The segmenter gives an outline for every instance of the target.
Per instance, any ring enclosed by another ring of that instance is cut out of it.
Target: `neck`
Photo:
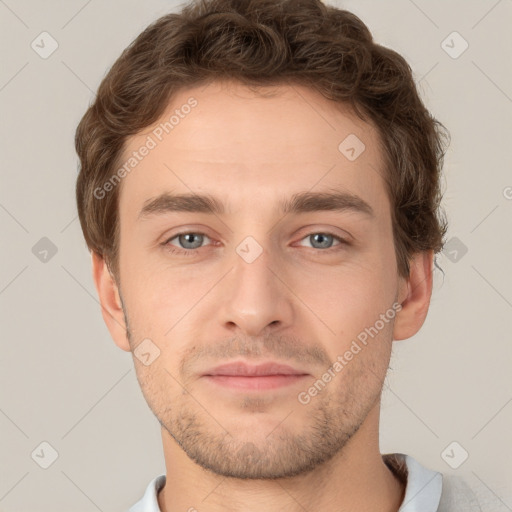
[[[166,484],[157,497],[161,512],[195,511],[208,512],[254,512],[264,510],[271,512],[302,512],[306,510],[327,510],[368,512],[378,510],[384,512],[397,512],[403,500],[405,487],[386,465],[379,450],[378,439],[378,424],[380,408],[378,403],[367,417],[364,423],[343,448],[332,459],[308,473],[288,478],[269,480],[245,480],[224,477],[205,470],[190,459],[163,427],[162,434],[166,464]]]

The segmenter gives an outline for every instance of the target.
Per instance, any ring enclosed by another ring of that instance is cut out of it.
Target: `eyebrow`
[[[302,192],[294,194],[288,199],[282,200],[277,207],[282,214],[296,214],[319,211],[355,212],[370,217],[374,217],[375,213],[370,205],[360,197],[354,194],[335,191],[337,192]],[[138,219],[142,220],[155,215],[160,215],[172,212],[179,212],[202,213],[218,215],[223,215],[226,211],[223,203],[217,198],[209,194],[173,194],[166,192],[158,196],[148,199],[144,204],[138,215]]]

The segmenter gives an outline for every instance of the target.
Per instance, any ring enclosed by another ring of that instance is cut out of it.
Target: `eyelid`
[[[207,234],[208,228],[202,225],[195,226],[191,225],[192,226],[182,227],[182,231],[173,232],[173,229],[168,232],[173,234],[164,234],[160,239],[163,241],[158,243],[161,245],[165,245],[171,240],[183,235],[192,234],[198,235],[202,235],[207,238],[212,239],[212,237]]]
[[[333,236],[335,238],[341,242],[347,244],[351,244],[355,242],[354,237],[347,231],[343,229],[330,226],[321,227],[323,226],[315,223],[310,225],[304,226],[296,232],[305,234],[299,239],[302,240],[305,238],[314,234],[319,234],[319,233]]]
[[[315,234],[319,234],[331,236],[339,242],[338,244],[329,248],[325,249],[316,249],[323,252],[326,252],[333,248],[343,244],[348,245],[350,242],[344,238],[330,231],[326,230],[319,230],[317,231],[313,231],[309,233],[302,237],[299,241],[304,241],[302,240],[306,239]],[[310,248],[315,249],[314,247],[310,247]]]
[[[181,236],[189,234],[200,235],[207,239],[211,241],[212,239],[205,233],[198,230],[189,230],[176,233],[169,237],[165,237],[164,241],[160,244],[169,250],[174,253],[188,254],[192,254],[197,253],[199,249],[205,248],[207,246],[201,246],[195,249],[186,249],[170,243],[172,239],[173,240]]]
[[[167,243],[174,239],[180,237],[178,236],[183,236],[188,234],[201,235],[206,238],[211,239],[207,234],[199,231],[183,231],[185,232],[180,232],[173,235],[169,237],[168,236],[164,242],[165,243]]]
[[[207,247],[208,246],[201,246],[195,249],[187,249],[171,244],[171,241],[180,236],[190,234],[201,235],[211,241],[213,239],[204,232],[197,230],[189,229],[176,233],[171,236],[167,236],[161,244],[162,246],[174,254],[191,255],[197,254],[198,251]],[[321,234],[331,236],[339,242],[337,244],[325,249],[319,249],[312,247],[308,247],[320,253],[328,253],[332,251],[335,251],[344,245],[346,246],[351,244],[350,241],[328,229],[323,230],[321,229],[313,229],[299,239],[299,242],[315,234]]]

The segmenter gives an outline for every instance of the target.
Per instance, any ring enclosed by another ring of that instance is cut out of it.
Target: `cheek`
[[[380,266],[378,262],[366,262],[345,264],[337,268],[333,267],[325,268],[317,267],[316,272],[302,273],[296,277],[296,289],[300,291],[300,296],[309,304],[315,304],[319,312],[324,312],[335,318],[345,319],[345,316],[366,318],[370,314],[384,305],[388,306],[387,302],[391,292],[391,281],[388,275],[388,270]]]
[[[168,270],[164,272],[156,271],[146,275],[140,274],[138,278],[133,281],[130,291],[131,307],[128,311],[133,311],[133,326],[156,343],[161,351],[160,361],[165,361],[165,365],[171,372],[175,372],[177,365],[181,360],[181,354],[188,348],[196,333],[206,318],[210,318],[213,310],[210,301],[212,297],[208,294],[218,278],[210,276],[203,278],[192,276],[186,271],[179,272]]]
[[[389,350],[387,341],[391,339],[393,312],[392,307],[396,291],[393,283],[392,274],[387,267],[376,261],[369,264],[358,263],[335,270],[327,269],[298,278],[295,287],[298,296],[302,298],[314,315],[307,314],[307,318],[313,318],[313,322],[318,326],[311,326],[326,342],[326,346],[334,359],[338,354],[342,354],[350,347],[352,342],[357,339],[370,342],[374,340],[380,345],[375,350]],[[389,316],[384,324],[380,319],[387,311]],[[328,338],[333,341],[328,343]]]

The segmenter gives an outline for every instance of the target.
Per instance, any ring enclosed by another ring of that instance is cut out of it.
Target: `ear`
[[[126,327],[122,307],[121,301],[117,285],[110,272],[103,257],[92,251],[92,270],[93,278],[102,310],[102,315],[106,325],[116,345],[127,352],[131,351],[126,331]]]
[[[395,319],[393,335],[394,340],[403,340],[411,337],[419,331],[425,320],[429,309],[433,283],[433,250],[415,253],[410,262],[410,273],[408,278],[400,277],[399,294],[399,302],[402,306]]]

